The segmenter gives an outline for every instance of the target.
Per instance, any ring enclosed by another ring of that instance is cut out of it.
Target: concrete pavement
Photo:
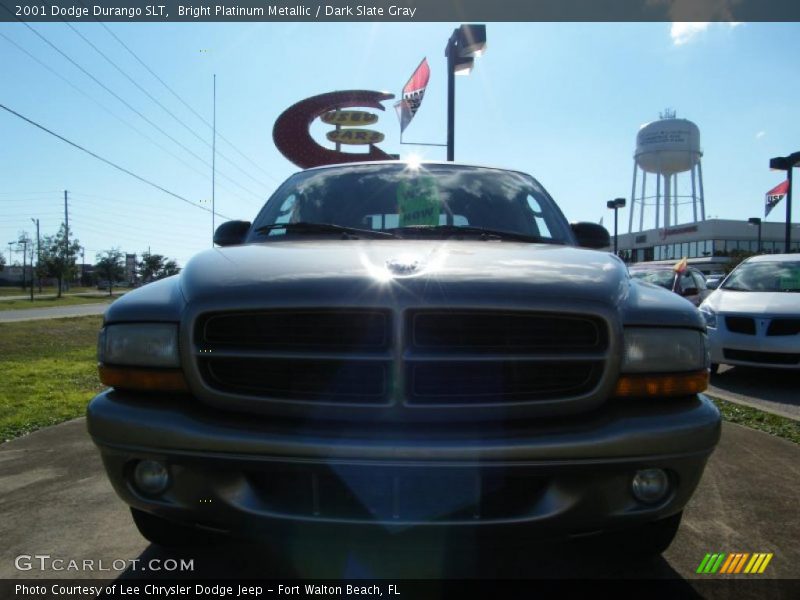
[[[0,311],[0,323],[5,322],[11,322],[81,316],[103,314],[110,303],[111,302],[102,302],[104,303],[81,304],[61,307],[41,308],[10,310]]]
[[[600,553],[574,545],[549,546],[542,551],[455,548],[445,540],[423,547],[402,541],[374,548],[312,544],[300,540],[277,549],[237,544],[177,552],[151,546],[136,532],[126,506],[117,498],[106,479],[98,455],[85,430],[85,419],[77,419],[0,445],[0,569],[0,578],[112,578],[122,575],[117,571],[18,571],[13,562],[18,555],[47,554],[54,558],[102,561],[109,566],[114,560],[182,558],[194,559],[195,576],[244,578],[329,577],[441,578],[482,576],[503,578],[554,577],[667,578],[691,591],[701,585],[695,571],[707,552],[773,552],[775,556],[761,579],[770,579],[757,592],[779,598],[777,578],[800,578],[800,506],[797,502],[797,483],[800,479],[800,446],[771,436],[727,423],[723,427],[722,439],[688,508],[676,540],[661,559],[643,564],[621,560],[612,552]],[[148,577],[147,573],[126,571],[125,577]]]

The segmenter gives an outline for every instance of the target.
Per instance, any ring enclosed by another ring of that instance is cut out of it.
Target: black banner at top
[[[300,21],[355,22],[381,21],[394,22],[415,22],[584,21],[629,22],[636,21],[671,21],[686,22],[709,21],[800,21],[800,2],[796,0],[297,0],[155,0],[151,3],[127,0],[0,0],[0,21],[20,20],[29,22],[68,21],[209,22],[213,21],[244,22],[251,21],[294,22]]]

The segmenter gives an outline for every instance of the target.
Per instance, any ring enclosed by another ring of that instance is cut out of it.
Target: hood
[[[730,291],[718,289],[707,298],[704,304],[717,312],[735,314],[782,315],[790,315],[797,316],[800,312],[800,293],[790,292],[752,292]]]
[[[627,288],[627,274],[621,261],[606,253],[564,246],[496,241],[412,240],[303,240],[272,242],[208,250],[194,257],[181,273],[181,290],[189,303],[212,303],[224,294],[246,303],[258,301],[288,305],[316,303],[348,303],[385,305],[473,301],[511,303],[535,300],[554,302],[565,299],[615,306]]]
[[[207,250],[194,257],[179,275],[133,290],[111,305],[106,314],[106,322],[137,321],[180,321],[185,311],[250,309],[280,307],[360,306],[373,308],[419,306],[472,307],[551,310],[591,308],[618,315],[621,323],[630,326],[666,326],[705,329],[701,315],[690,302],[662,288],[631,279],[622,261],[608,253],[566,246],[499,241],[407,240],[304,240],[272,242]]]

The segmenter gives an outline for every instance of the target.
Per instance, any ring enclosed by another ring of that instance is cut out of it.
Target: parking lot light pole
[[[761,253],[762,245],[762,219],[758,217],[753,217],[748,219],[749,224],[756,225],[758,229],[757,238],[757,253]]]
[[[614,254],[617,255],[618,253],[618,209],[625,207],[626,203],[625,198],[616,198],[616,199],[607,201],[607,208],[614,210]]]
[[[791,249],[791,211],[792,189],[792,180],[793,168],[800,163],[800,150],[784,157],[777,157],[770,159],[769,163],[770,169],[783,170],[787,172],[788,187],[786,197],[786,213],[785,236],[785,245],[784,252],[789,253]]]
[[[454,162],[454,130],[455,108],[455,74],[467,75],[471,72],[474,62],[474,58],[482,55],[486,48],[486,30],[485,25],[463,25],[454,30],[448,41],[445,51],[447,62],[448,92],[447,97],[447,162]]]

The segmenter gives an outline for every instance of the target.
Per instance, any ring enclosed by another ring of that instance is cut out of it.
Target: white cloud
[[[674,22],[671,24],[670,35],[675,46],[678,46],[687,44],[694,39],[701,33],[706,31],[712,23],[708,22]],[[723,23],[713,23],[717,25],[725,26],[731,29],[735,28],[743,24],[742,22],[727,22]]]
[[[755,136],[756,139],[760,139],[766,136],[766,132],[762,130],[756,133]]]
[[[674,22],[671,26],[670,34],[674,44],[677,45],[683,45],[689,42],[699,34],[707,29],[710,24],[709,22]]]

